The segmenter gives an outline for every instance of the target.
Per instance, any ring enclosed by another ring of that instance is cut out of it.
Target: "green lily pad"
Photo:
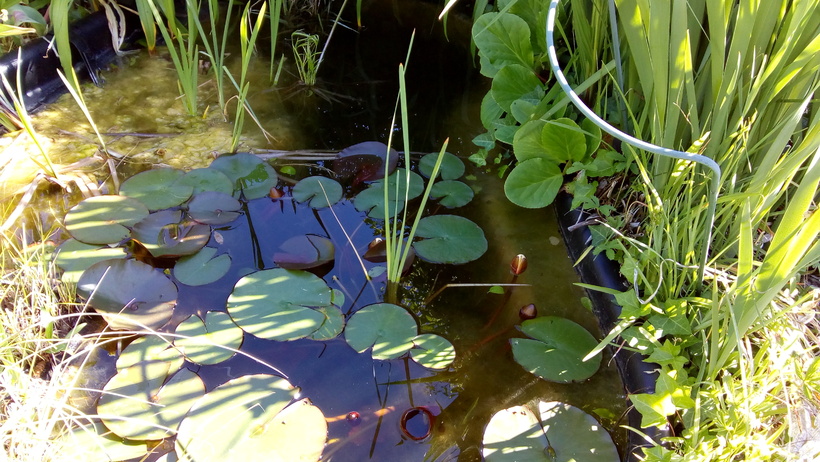
[[[173,346],[174,337],[157,333],[152,333],[141,336],[130,343],[120,354],[116,362],[116,370],[120,372],[130,367],[143,362],[150,362],[163,361],[169,363],[171,371],[175,371],[182,367],[184,362],[184,358],[181,352]]]
[[[398,169],[389,176],[387,182],[383,179],[376,181],[354,198],[354,205],[357,210],[367,212],[368,216],[375,218],[384,218],[385,212],[384,188],[386,183],[388,190],[388,204],[391,217],[404,209],[405,199],[410,200],[416,198],[423,192],[424,184],[422,177],[414,172],[410,172],[409,189],[405,169]]]
[[[327,177],[317,176],[312,176],[303,179],[296,184],[293,188],[292,193],[293,198],[298,202],[309,202],[309,206],[316,209],[328,207],[338,202],[342,198],[343,190],[340,184],[336,181]]]
[[[306,234],[292,237],[281,244],[280,249],[282,252],[275,253],[273,257],[274,262],[281,268],[296,270],[313,268],[335,260],[335,247],[333,243],[330,239],[321,236],[310,234]]]
[[[142,172],[127,179],[120,187],[120,194],[137,200],[144,204],[150,210],[160,210],[178,206],[189,199],[193,191],[193,186],[177,182],[185,173],[181,170],[170,168],[158,168]]]
[[[474,198],[474,191],[466,184],[460,181],[444,180],[434,184],[431,190],[430,197],[437,200],[443,206],[449,208],[454,208],[461,207],[469,203]]]
[[[164,210],[152,213],[133,227],[132,237],[139,242],[155,257],[174,257],[194,254],[204,247],[211,237],[211,230],[210,226],[182,219],[182,212],[178,210]]]
[[[482,454],[486,462],[517,462],[521,461],[542,462],[554,462],[549,453],[550,443],[540,425],[539,420],[535,413],[525,406],[515,406],[495,413],[485,429],[483,439]]]
[[[147,216],[149,212],[145,205],[134,199],[123,196],[111,195],[107,196],[95,196],[84,200],[69,210],[65,217],[66,230],[77,240],[89,244],[116,244],[130,236],[129,228]]]
[[[429,334],[421,334],[414,338],[413,342],[415,346],[410,352],[413,360],[424,367],[435,370],[442,370],[447,368],[454,362],[456,355],[454,346],[446,339],[440,336],[427,333]]]
[[[150,451],[151,442],[126,440],[115,434],[103,425],[100,421],[95,419],[93,422],[81,425],[60,437],[55,443],[55,447],[50,452],[55,462],[100,461],[123,461],[142,457]]]
[[[239,201],[228,194],[212,191],[207,191],[195,194],[188,204],[188,214],[197,222],[210,225],[220,225],[229,223],[233,221],[239,216],[242,205]]]
[[[510,340],[514,358],[524,368],[535,375],[549,381],[563,383],[583,381],[594,375],[600,366],[601,358],[600,354],[586,361],[582,360],[598,343],[588,331],[578,324],[567,319],[553,316],[544,316],[522,322],[522,331],[532,339],[515,338]]]
[[[122,437],[134,440],[157,440],[174,435],[178,426],[196,400],[205,394],[205,386],[199,376],[185,368],[175,371],[167,361],[150,361],[136,364],[121,371],[106,384],[100,397],[96,412],[107,428]]]
[[[319,341],[323,341],[330,340],[338,336],[343,331],[345,324],[344,314],[342,312],[337,306],[320,307],[317,310],[325,315],[325,320],[319,329],[310,335],[309,338]]]
[[[162,326],[171,318],[177,299],[177,289],[173,282],[160,271],[144,263],[133,260],[106,260],[94,264],[85,271],[78,281],[77,288],[78,294],[87,300],[89,305],[102,314],[112,329],[155,330]]]
[[[76,283],[84,271],[89,267],[95,263],[105,260],[121,258],[125,258],[125,253],[122,247],[111,247],[88,244],[84,243],[72,238],[65,241],[56,249],[55,264],[64,270],[60,280],[67,283]]]
[[[230,178],[221,171],[214,168],[198,168],[188,172],[176,181],[177,184],[193,187],[193,195],[208,191],[219,192],[229,195],[233,194],[233,183]]]
[[[563,183],[563,175],[560,169],[553,161],[542,158],[532,158],[518,164],[511,172],[504,184],[505,193],[508,199],[515,204],[527,208],[540,208],[551,204],[557,195]]]
[[[262,453],[267,461],[318,461],[321,457],[327,436],[327,423],[322,412],[306,399],[291,403],[298,391],[285,379],[271,375],[257,374],[244,376],[222,384],[200,399],[181,423],[176,440],[176,452],[181,460],[201,461],[244,462],[258,459]]]
[[[230,268],[232,260],[228,254],[223,254],[215,256],[217,249],[210,247],[204,247],[195,254],[183,257],[176,263],[173,269],[174,277],[180,282],[189,286],[198,286],[208,284],[218,280],[227,273]]]
[[[256,199],[267,196],[272,188],[278,183],[278,175],[270,165],[252,154],[246,153],[237,153],[228,155],[223,155],[217,158],[211,163],[210,168],[217,169],[226,175],[231,181],[233,185],[233,195],[238,198],[241,193],[248,200]]]
[[[413,347],[413,341],[417,335],[417,324],[412,315],[402,307],[387,303],[377,303],[365,307],[356,312],[349,320],[345,332],[345,339],[352,348],[360,353],[372,347],[372,359],[385,360],[394,359],[404,354]]]
[[[463,264],[477,259],[486,252],[488,244],[481,228],[470,220],[459,216],[451,215],[436,215],[423,218],[419,221],[415,236],[424,239],[413,243],[413,247],[420,258],[436,263]]]
[[[261,338],[283,341],[299,339],[310,335],[320,328],[325,321],[325,315],[318,308],[331,306],[331,290],[321,278],[305,271],[275,268],[259,271],[242,277],[236,284],[227,302],[227,310],[235,323],[245,331]]]
[[[449,152],[444,152],[439,171],[439,177],[443,180],[455,180],[461,177],[465,171],[465,167],[462,160]],[[427,178],[430,178],[440,153],[430,153],[423,156],[418,163],[419,172]]]
[[[194,363],[208,365],[220,363],[231,358],[241,346],[244,335],[243,331],[236,325],[226,312],[210,311],[205,314],[204,321],[195,315],[190,316],[179,324],[175,330],[176,338],[174,345],[179,348],[188,360]]]

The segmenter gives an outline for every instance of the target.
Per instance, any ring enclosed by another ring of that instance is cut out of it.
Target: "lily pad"
[[[345,324],[344,314],[342,312],[337,306],[320,307],[317,310],[325,315],[325,320],[320,328],[310,335],[311,340],[324,341],[332,339],[338,336],[343,331]]]
[[[162,326],[171,318],[177,299],[177,289],[173,282],[160,271],[144,263],[132,260],[106,260],[94,264],[85,271],[78,282],[77,289],[78,294],[88,300],[88,304],[102,314],[112,329],[155,330]]]
[[[383,179],[373,183],[366,189],[358,194],[354,199],[354,205],[357,210],[367,212],[368,216],[375,218],[385,218],[385,199],[384,188],[386,183],[388,190],[388,204],[391,217],[403,210],[405,201],[413,199],[422,194],[424,187],[424,181],[421,176],[414,172],[410,172],[410,179],[408,188],[406,169],[398,169],[388,177],[387,182]]]
[[[443,206],[449,208],[454,208],[461,207],[469,203],[474,198],[474,191],[466,184],[460,181],[444,180],[434,184],[431,190],[430,197],[437,200]]]
[[[196,253],[182,258],[175,265],[173,269],[174,277],[180,282],[189,286],[198,286],[208,284],[218,280],[229,271],[232,260],[228,254],[223,254],[215,256],[217,249],[210,247],[204,247]]]
[[[163,210],[151,214],[138,223],[134,225],[132,237],[139,242],[155,257],[174,257],[194,254],[204,247],[212,235],[210,226],[182,219],[182,212],[178,210]]]
[[[305,399],[290,403],[299,391],[283,378],[264,374],[242,376],[225,383],[208,393],[197,402],[180,425],[176,441],[176,452],[181,460],[201,461],[244,462],[259,459],[260,454],[264,454],[266,460],[279,461],[318,461],[321,457],[327,436],[327,423],[322,412]]]
[[[463,161],[456,156],[448,152],[444,152],[439,171],[439,177],[443,180],[455,180],[459,178],[464,174],[465,168]],[[430,153],[423,156],[420,160],[418,166],[420,173],[426,177],[430,178],[440,153]]]
[[[307,269],[316,267],[335,260],[335,247],[333,243],[330,239],[321,236],[310,234],[306,234],[292,237],[281,244],[280,248],[281,252],[275,253],[273,257],[274,262],[281,268],[297,270],[298,269]]]
[[[130,367],[143,362],[150,362],[163,361],[169,363],[171,371],[175,371],[182,367],[184,360],[182,353],[172,345],[175,338],[157,333],[151,333],[140,337],[131,342],[120,354],[116,362],[116,370],[120,372]]]
[[[600,366],[601,356],[597,355],[587,361],[582,360],[598,343],[588,331],[578,324],[567,319],[553,316],[544,316],[522,322],[522,331],[532,339],[515,338],[510,340],[514,358],[524,368],[535,375],[549,381],[563,383],[583,381],[594,375]]]
[[[122,247],[114,247],[86,244],[75,239],[68,239],[57,248],[55,259],[55,264],[64,270],[60,280],[67,283],[76,283],[84,271],[89,267],[95,263],[105,260],[121,258],[125,258],[125,253]]]
[[[535,413],[525,406],[515,406],[495,413],[485,429],[483,438],[482,453],[486,462],[517,462],[521,461],[542,462],[552,462],[549,453],[550,443],[540,425],[538,417]]]
[[[477,259],[486,252],[488,244],[481,228],[470,220],[463,217],[452,215],[436,215],[423,218],[419,221],[415,236],[424,239],[413,243],[416,252],[421,259],[436,263],[463,264]]]
[[[198,168],[188,172],[176,181],[176,184],[190,186],[193,190],[193,195],[208,191],[219,192],[229,195],[233,194],[233,184],[230,178],[221,171],[214,168]]]
[[[235,324],[226,312],[210,311],[205,314],[204,320],[195,315],[190,316],[179,324],[175,331],[177,337],[174,343],[175,347],[179,348],[189,361],[199,364],[208,365],[220,363],[231,358],[241,346],[244,334],[242,330]]]
[[[120,194],[137,200],[144,204],[149,210],[161,210],[180,205],[191,197],[193,186],[177,182],[185,173],[181,170],[170,168],[158,168],[139,173],[127,179],[120,187]]]
[[[402,307],[387,303],[377,303],[365,307],[356,312],[349,320],[345,332],[345,339],[352,348],[360,353],[372,347],[372,359],[385,360],[394,359],[404,354],[414,346],[413,341],[417,335],[417,324],[412,315]]]
[[[205,386],[199,376],[187,369],[174,370],[167,361],[150,361],[136,364],[118,373],[105,385],[97,407],[97,413],[107,427],[121,437],[136,440],[157,440],[174,435],[178,426],[196,400],[205,394]]]
[[[272,188],[278,183],[278,175],[270,165],[252,154],[246,153],[237,153],[228,155],[223,155],[217,158],[211,163],[210,167],[218,170],[225,174],[231,181],[233,185],[233,195],[238,198],[242,193],[248,201],[267,196]]]
[[[197,222],[210,225],[219,225],[229,223],[233,221],[239,216],[242,205],[239,201],[228,194],[212,191],[207,191],[195,194],[188,204],[188,214]]]
[[[59,438],[55,443],[55,448],[51,451],[54,462],[101,461],[123,461],[142,457],[150,451],[151,443],[144,441],[125,440],[115,434],[103,425],[100,421],[96,419],[92,422],[78,426]]]
[[[454,346],[446,339],[440,336],[428,333],[418,335],[413,341],[415,348],[410,350],[412,359],[416,362],[424,367],[435,370],[441,370],[445,369],[451,365],[455,359],[456,355]]]
[[[342,186],[336,181],[327,177],[317,176],[312,176],[303,179],[296,184],[293,188],[292,193],[293,198],[298,202],[309,202],[309,206],[316,209],[328,207],[338,202],[342,198],[343,192]]]
[[[540,208],[551,204],[555,199],[563,183],[563,174],[555,162],[542,158],[533,158],[519,163],[511,172],[504,184],[505,193],[508,199],[515,204],[527,208]]]
[[[384,178],[385,168],[384,162],[386,158],[388,176],[396,169],[399,155],[395,149],[387,147],[384,143],[371,141],[356,144],[346,148],[339,153],[338,158],[333,161],[333,169],[339,179],[346,180],[353,178],[354,185]]]
[[[235,323],[245,331],[261,338],[283,341],[299,339],[310,335],[320,328],[325,321],[325,315],[318,308],[331,306],[331,290],[321,278],[305,271],[275,268],[259,271],[242,277],[236,284],[227,302],[227,310]]]
[[[84,200],[69,210],[65,217],[66,230],[77,240],[89,244],[116,244],[130,236],[129,228],[147,216],[149,212],[145,205],[134,199],[123,196],[113,195],[106,196],[95,196]]]

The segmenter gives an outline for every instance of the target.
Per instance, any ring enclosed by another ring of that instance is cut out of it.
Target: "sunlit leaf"
[[[193,187],[184,183],[177,182],[185,173],[181,170],[170,168],[158,168],[139,173],[127,179],[120,187],[120,194],[137,200],[144,204],[149,210],[160,210],[176,206],[181,204],[190,198],[193,191]]]
[[[210,226],[183,219],[182,212],[178,210],[163,210],[151,214],[133,226],[132,237],[138,241],[155,257],[172,257],[195,254],[209,241],[211,234]]]
[[[553,316],[544,316],[522,322],[522,330],[531,339],[512,338],[511,342],[514,359],[528,371],[546,380],[563,383],[582,381],[590,377],[598,370],[601,360],[600,354],[586,361],[582,360],[598,343],[588,331],[576,323],[567,319]]]
[[[540,208],[551,204],[557,195],[563,183],[563,174],[556,164],[548,159],[540,158],[534,158],[519,163],[510,173],[504,185],[505,194],[510,201],[517,205],[527,208]]]
[[[233,185],[233,195],[238,198],[241,193],[248,200],[264,197],[269,194],[271,188],[275,187],[278,182],[278,175],[271,166],[254,155],[247,153],[238,153],[227,155],[223,155],[217,158],[211,163],[210,167],[218,170],[225,174],[231,181]]]
[[[195,315],[190,316],[179,324],[175,331],[176,337],[173,345],[180,350],[188,360],[195,363],[208,365],[220,363],[231,358],[240,347],[242,343],[244,334],[227,313],[218,311],[210,311],[205,314],[204,320]]]
[[[363,307],[351,317],[345,330],[345,340],[357,352],[361,353],[372,347],[372,358],[382,360],[387,360],[396,358],[404,354],[413,347],[413,340],[417,335],[417,325],[413,316],[402,307],[387,303],[379,303]]]
[[[173,275],[181,283],[191,286],[205,285],[216,281],[226,274],[230,268],[232,260],[228,254],[223,254],[215,256],[217,249],[210,247],[202,247],[197,253],[183,257],[176,263],[173,269]]]
[[[420,219],[416,232],[416,236],[423,239],[412,244],[419,258],[436,263],[461,264],[475,260],[485,253],[488,245],[483,232],[480,227],[468,219],[453,215],[435,215]]]
[[[117,243],[127,238],[130,233],[129,228],[147,216],[149,211],[140,201],[123,196],[110,195],[106,196],[94,196],[84,200],[69,210],[65,217],[66,230],[77,240],[89,244],[110,244]]]
[[[446,339],[440,336],[433,334],[421,334],[413,339],[414,347],[410,352],[413,360],[424,367],[431,369],[438,370],[446,369],[456,359],[456,354],[454,346]]]

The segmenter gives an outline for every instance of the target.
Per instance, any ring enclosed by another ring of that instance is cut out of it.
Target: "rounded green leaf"
[[[134,199],[123,196],[111,195],[107,196],[96,196],[86,199],[70,209],[65,218],[66,229],[76,240],[89,244],[109,244],[118,243],[127,238],[131,234],[129,228],[147,216],[149,212],[145,205]]]
[[[242,376],[225,383],[208,393],[197,402],[180,425],[176,441],[176,452],[181,460],[233,462],[245,462],[259,459],[263,453],[265,460],[280,461],[318,461],[321,457],[327,436],[327,423],[321,411],[305,399],[290,403],[299,391],[283,378],[264,374]]]
[[[307,269],[316,267],[335,260],[335,247],[332,241],[326,237],[310,234],[291,237],[280,245],[281,252],[275,253],[273,257],[274,262],[281,268],[292,269]]]
[[[365,307],[356,312],[349,320],[345,332],[345,339],[352,348],[360,353],[372,347],[372,355],[373,359],[385,360],[394,359],[404,354],[413,347],[413,341],[417,335],[417,324],[412,315],[402,307],[387,303],[377,303]]]
[[[216,281],[226,274],[230,268],[232,260],[228,254],[223,254],[215,256],[217,249],[210,247],[204,247],[195,254],[183,257],[176,263],[173,269],[173,275],[180,282],[189,286],[198,286],[208,284]]]
[[[114,247],[86,244],[77,240],[72,238],[65,241],[57,248],[55,259],[55,264],[64,271],[60,279],[64,282],[76,283],[84,271],[94,263],[105,260],[121,258],[125,258],[125,253],[123,247]]]
[[[261,338],[284,341],[307,337],[320,328],[325,321],[325,315],[316,309],[331,306],[331,290],[321,278],[305,271],[276,268],[256,272],[242,277],[236,284],[227,302],[227,309],[234,322],[245,331]]]
[[[445,369],[451,365],[455,359],[456,355],[454,346],[446,339],[440,336],[428,333],[419,335],[413,339],[414,347],[410,352],[413,360],[424,367],[435,370],[440,370]]]
[[[342,312],[337,306],[320,307],[316,310],[325,315],[325,320],[321,327],[312,334],[310,336],[311,339],[319,341],[324,341],[332,339],[338,336],[343,331],[345,324],[344,314]]]
[[[188,204],[188,213],[192,219],[200,223],[212,225],[219,225],[229,223],[233,221],[239,216],[242,205],[239,201],[228,194],[214,191],[208,191],[195,194]]]
[[[195,315],[190,316],[181,322],[175,330],[176,338],[173,345],[180,350],[189,361],[199,364],[209,365],[219,363],[231,358],[241,346],[244,335],[243,331],[236,325],[226,312],[210,311],[205,314],[204,320]]]
[[[459,178],[464,174],[465,168],[463,161],[456,156],[448,152],[444,152],[439,171],[439,178],[443,180],[455,180]],[[433,171],[439,155],[439,153],[430,153],[423,156],[418,163],[419,172],[427,178],[431,177]]]
[[[519,163],[511,172],[504,184],[505,193],[508,199],[515,204],[527,208],[540,208],[551,204],[557,195],[563,183],[563,174],[556,164],[548,159],[540,158],[534,158]]]
[[[540,80],[531,67],[525,67],[519,64],[512,64],[501,67],[492,80],[491,91],[492,97],[505,112],[511,112],[511,107],[514,102],[519,101],[524,101],[533,107],[539,103],[544,94],[544,87]]]
[[[178,426],[196,400],[205,394],[205,386],[198,375],[184,368],[177,371],[167,361],[150,361],[136,364],[121,371],[106,383],[98,403],[97,413],[107,428],[122,437],[134,440],[157,440],[174,435]]]
[[[546,380],[561,383],[576,382],[588,379],[599,369],[601,359],[600,354],[586,361],[582,359],[597,346],[597,341],[588,331],[578,324],[567,319],[553,316],[544,316],[522,322],[522,331],[532,339],[515,338],[510,340],[514,358],[520,365],[533,374]]]
[[[384,188],[386,183],[388,190],[388,205],[391,217],[403,210],[405,201],[418,197],[424,191],[424,181],[421,176],[413,172],[409,172],[409,188],[407,180],[407,169],[398,169],[389,176],[387,182],[383,179],[376,181],[354,198],[354,205],[358,211],[366,211],[369,217],[384,218],[385,214],[385,199]]]
[[[138,338],[131,342],[120,354],[116,362],[116,368],[118,372],[122,371],[141,362],[162,361],[166,362],[170,364],[170,370],[175,371],[182,367],[184,362],[184,358],[181,352],[173,346],[174,337],[167,335],[162,335],[158,333],[149,333]]]
[[[472,28],[472,35],[475,43],[480,52],[481,60],[481,73],[488,77],[492,77],[503,67],[508,64],[520,64],[532,69],[534,61],[533,49],[530,39],[530,29],[527,23],[521,17],[507,13],[497,13],[493,12],[481,15],[475,22]]]
[[[233,184],[230,178],[221,171],[214,168],[198,168],[188,172],[176,181],[177,184],[184,185],[192,187],[194,195],[207,191],[220,192],[229,195],[233,193]]]
[[[436,263],[463,264],[477,259],[486,252],[488,244],[481,228],[467,218],[453,215],[435,215],[420,219],[415,236],[424,239],[413,243],[413,247],[420,258]]]
[[[191,197],[193,186],[177,182],[185,173],[181,170],[170,168],[159,168],[142,172],[127,179],[120,187],[120,194],[137,200],[144,204],[149,210],[160,210],[180,205]]]
[[[513,151],[516,158],[520,163],[532,158],[549,157],[546,153],[547,149],[542,142],[542,132],[547,123],[544,119],[537,119],[524,123],[516,132],[513,139]]]
[[[124,440],[105,427],[99,420],[95,420],[91,423],[85,424],[74,428],[54,442],[55,446],[50,452],[55,462],[100,461],[116,461],[129,460],[142,457],[149,452],[151,443],[143,441]]]
[[[556,163],[560,163],[583,160],[586,154],[586,138],[580,127],[573,120],[566,118],[561,118],[549,122],[545,125],[542,131],[542,142],[546,149],[545,153],[549,155]]]
[[[580,123],[580,128],[585,132],[586,148],[585,157],[589,157],[598,150],[602,142],[602,130],[597,124],[590,119],[585,117]]]
[[[242,193],[247,200],[260,198],[268,195],[271,188],[275,187],[278,182],[278,175],[271,166],[254,155],[247,153],[238,153],[227,155],[223,155],[217,158],[211,163],[210,168],[216,169],[222,172],[230,179],[233,186],[233,195],[238,198]]]
[[[94,264],[85,271],[78,281],[77,288],[78,294],[87,300],[89,305],[102,314],[112,329],[155,330],[162,326],[171,318],[177,299],[177,289],[173,282],[160,271],[144,263],[133,260],[106,260]]]
[[[181,210],[163,210],[151,214],[133,226],[132,237],[139,242],[155,257],[172,257],[195,254],[207,243],[211,236],[211,230],[210,226],[183,219]]]
[[[525,406],[515,406],[495,413],[485,429],[483,439],[482,454],[486,462],[517,462],[521,461],[546,462],[554,462],[549,458],[548,451],[550,444],[540,425],[539,420],[535,413]]]
[[[343,190],[340,184],[336,181],[327,177],[317,176],[312,176],[303,179],[296,184],[293,188],[292,193],[293,198],[298,202],[309,202],[309,206],[316,209],[328,207],[338,202],[342,198]]]
[[[466,184],[460,181],[444,180],[434,184],[430,194],[431,198],[436,199],[443,206],[449,208],[454,208],[461,207],[469,203],[474,198],[474,191]]]

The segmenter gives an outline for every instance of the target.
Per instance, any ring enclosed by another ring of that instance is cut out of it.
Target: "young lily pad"
[[[417,324],[412,315],[402,307],[387,303],[377,303],[365,307],[356,312],[349,320],[345,332],[345,339],[352,348],[360,353],[372,347],[372,359],[385,360],[394,359],[404,354],[413,347],[413,341],[417,335]]]
[[[515,338],[510,340],[514,358],[524,368],[535,375],[549,381],[564,383],[586,380],[598,370],[601,360],[600,354],[586,361],[582,360],[598,343],[588,331],[576,323],[567,319],[553,316],[544,316],[522,322],[522,331],[532,339]]]
[[[544,158],[533,158],[519,163],[512,171],[505,182],[504,187],[505,193],[508,199],[515,204],[527,208],[539,208],[544,207],[552,203],[560,190],[563,183],[563,174],[555,162]]]
[[[320,328],[310,335],[309,338],[319,341],[324,341],[332,339],[338,336],[344,328],[345,324],[344,315],[340,309],[336,306],[320,307],[317,310],[325,315],[325,321]]]
[[[174,277],[180,282],[189,286],[198,286],[208,284],[218,280],[229,271],[232,260],[228,254],[223,254],[215,256],[217,249],[210,247],[204,247],[195,254],[183,257],[176,263],[173,269]]]
[[[189,221],[183,220],[181,210],[163,210],[151,214],[138,223],[134,225],[132,237],[139,242],[155,257],[172,257],[195,254],[209,241],[211,234],[210,226]]]
[[[439,171],[439,177],[443,180],[455,180],[459,178],[464,174],[465,168],[463,161],[456,156],[448,152],[444,152]],[[419,172],[426,177],[430,179],[439,155],[439,153],[429,153],[421,158],[418,165]]]
[[[128,237],[130,233],[130,227],[147,216],[149,212],[145,205],[134,199],[123,196],[113,195],[106,196],[95,196],[84,200],[69,210],[65,217],[66,230],[77,240],[89,244],[111,244],[118,243]]]
[[[273,257],[274,262],[281,268],[297,270],[298,269],[307,269],[317,267],[334,260],[335,258],[335,246],[331,240],[321,236],[310,234],[292,237],[281,244],[280,249],[282,252],[275,253]]]
[[[415,348],[410,350],[412,359],[416,362],[424,367],[435,370],[443,370],[450,366],[455,359],[456,355],[454,346],[446,339],[440,336],[430,333],[417,335],[413,341]]]
[[[177,289],[173,282],[160,271],[144,263],[133,260],[106,260],[94,264],[85,271],[78,281],[77,288],[78,294],[88,300],[88,304],[102,314],[112,329],[144,329],[155,330],[162,326],[171,318],[177,299]]]
[[[244,334],[242,330],[235,324],[226,312],[210,311],[205,314],[204,321],[194,314],[180,323],[175,330],[177,337],[174,344],[185,356],[191,362],[207,365],[220,363],[231,358],[240,347],[242,343]]]
[[[176,451],[180,460],[234,462],[245,462],[259,459],[260,454],[264,454],[266,460],[279,461],[318,461],[321,457],[327,436],[327,423],[322,412],[305,399],[290,403],[299,391],[283,378],[264,374],[244,376],[222,384],[197,401],[179,427],[176,443]]]
[[[150,451],[151,443],[144,441],[125,440],[115,434],[103,425],[100,421],[95,419],[93,422],[79,426],[62,436],[55,442],[55,446],[51,452],[54,462],[99,461],[118,461],[129,460],[142,457]]]
[[[233,184],[230,178],[221,171],[214,168],[198,168],[188,172],[176,181],[177,184],[189,186],[193,188],[194,195],[207,191],[220,192],[229,195],[233,194]]]
[[[247,200],[260,198],[269,194],[271,188],[275,187],[278,182],[278,175],[270,165],[252,154],[246,153],[238,153],[227,155],[223,155],[217,158],[211,163],[210,167],[218,170],[225,174],[231,181],[233,185],[233,195],[238,198],[242,193]]]
[[[430,197],[437,200],[443,206],[449,208],[454,208],[461,207],[467,204],[473,199],[474,195],[473,189],[461,181],[443,180],[434,184],[431,190]]]
[[[86,244],[75,239],[68,239],[57,248],[55,259],[55,264],[64,271],[61,277],[62,282],[70,283],[76,283],[84,271],[94,263],[105,260],[121,258],[125,258],[125,254],[122,247],[111,247],[96,245]]]
[[[391,217],[403,209],[405,201],[417,198],[424,190],[424,180],[414,172],[410,172],[409,189],[407,185],[407,174],[405,169],[398,169],[389,177],[387,182],[383,179],[373,183],[366,189],[358,194],[354,199],[354,205],[358,211],[366,211],[369,217],[384,218],[385,212],[384,188],[386,183],[388,190],[388,204]],[[398,183],[398,193],[396,189]]]
[[[299,339],[310,335],[320,328],[327,318],[318,308],[331,306],[331,290],[321,278],[305,271],[276,268],[256,272],[242,277],[236,284],[232,293],[228,298],[227,309],[234,322],[245,331],[261,338],[283,341]]]
[[[177,182],[185,173],[181,170],[170,168],[159,168],[142,172],[127,179],[120,187],[120,194],[137,200],[144,204],[149,210],[160,210],[180,205],[191,197],[193,186]]]
[[[205,394],[205,386],[199,376],[187,369],[174,370],[167,361],[150,361],[139,363],[119,372],[105,385],[97,407],[97,413],[107,427],[119,436],[134,440],[157,440],[171,436],[176,433],[176,429],[195,401]]]
[[[470,220],[459,216],[451,215],[435,215],[420,219],[416,232],[416,236],[423,239],[412,244],[420,258],[435,263],[463,264],[477,259],[486,252],[488,244],[481,228]]]
[[[175,371],[182,367],[184,360],[183,353],[173,346],[174,337],[157,333],[151,333],[140,337],[130,343],[120,354],[116,362],[116,370],[120,372],[130,367],[143,362],[162,361],[169,363],[171,371]]]
[[[296,184],[293,188],[292,193],[293,198],[298,202],[309,202],[309,206],[316,209],[328,207],[338,202],[342,198],[343,192],[342,186],[336,181],[327,177],[317,176],[312,176],[303,179]]]
[[[188,214],[196,221],[203,224],[216,225],[226,224],[232,222],[239,216],[242,205],[239,201],[228,194],[212,191],[207,191],[195,194],[188,204]]]

